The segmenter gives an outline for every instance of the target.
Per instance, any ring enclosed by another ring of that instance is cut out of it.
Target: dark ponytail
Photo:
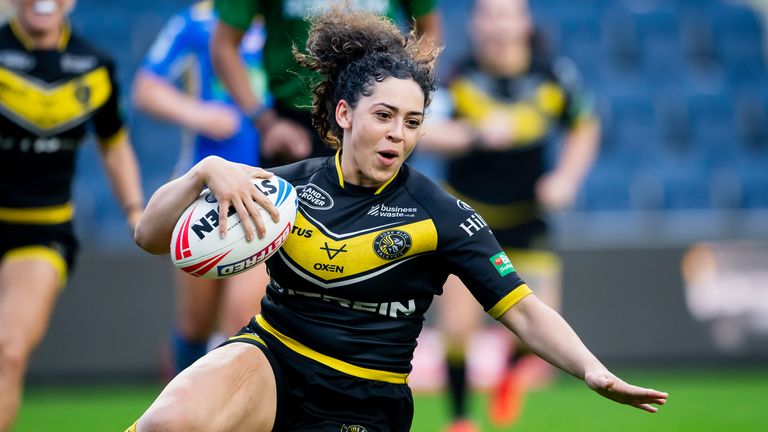
[[[361,95],[370,97],[374,83],[392,77],[403,79],[414,79],[424,91],[425,107],[430,103],[430,95],[434,88],[434,64],[439,49],[418,50],[418,45],[424,45],[412,32],[406,38],[394,23],[388,19],[368,12],[355,12],[339,7],[332,7],[329,12],[313,17],[305,53],[301,53],[294,47],[293,51],[296,61],[302,66],[322,74],[323,80],[314,86],[312,121],[322,139],[333,148],[340,148],[342,132],[335,119],[335,107],[341,99],[345,100],[354,108]]]

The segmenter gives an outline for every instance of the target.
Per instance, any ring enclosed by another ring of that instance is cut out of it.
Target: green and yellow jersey
[[[292,54],[293,45],[303,51],[307,39],[310,25],[306,18],[321,12],[333,3],[340,3],[340,0],[215,0],[214,4],[217,15],[221,21],[235,28],[245,31],[250,27],[255,16],[263,15],[267,34],[263,54],[265,68],[268,76],[271,93],[278,103],[295,110],[311,106],[312,100],[310,89],[316,75],[312,72],[297,65]],[[349,2],[352,8],[371,11],[395,19],[399,10],[407,17],[419,18],[432,12],[435,8],[435,0],[358,0]]]

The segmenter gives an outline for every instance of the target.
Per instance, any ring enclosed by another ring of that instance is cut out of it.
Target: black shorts
[[[0,260],[7,252],[17,249],[30,246],[41,246],[52,249],[63,258],[67,266],[67,271],[69,275],[74,267],[76,255],[79,247],[73,229],[72,222],[50,225],[19,224],[0,222]]]
[[[274,431],[341,432],[404,432],[410,430],[413,414],[413,401],[411,391],[407,384],[394,384],[360,378],[345,374],[292,351],[264,330],[253,319],[237,335],[257,335],[265,342],[266,346],[251,338],[235,336],[221,345],[237,342],[250,343],[263,351],[272,366],[277,382],[277,415]]]

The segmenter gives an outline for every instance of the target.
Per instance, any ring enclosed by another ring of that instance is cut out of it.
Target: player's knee
[[[195,421],[193,416],[185,415],[180,410],[168,409],[150,410],[140,418],[135,432],[203,432],[200,423]]]
[[[11,339],[0,340],[0,374],[7,376],[21,376],[26,368],[29,355],[27,350],[22,341]]]
[[[184,317],[178,321],[178,330],[181,336],[188,341],[197,342],[206,341],[214,331],[214,320],[199,316],[191,316],[189,317]]]

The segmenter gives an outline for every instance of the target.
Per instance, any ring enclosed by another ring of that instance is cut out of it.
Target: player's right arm
[[[274,221],[278,223],[279,213],[269,199],[253,185],[251,178],[271,178],[272,174],[262,169],[227,161],[219,157],[211,156],[204,159],[194,166],[185,174],[159,188],[151,197],[136,228],[134,240],[141,248],[152,254],[168,254],[173,229],[184,210],[198,197],[203,188],[208,187],[216,197],[219,203],[219,222],[220,234],[224,237],[226,230],[227,213],[230,206],[234,207],[242,221],[249,241],[253,238],[254,227],[260,238],[264,237],[265,229],[258,206],[268,210]]]
[[[661,405],[666,404],[667,393],[628,384],[611,373],[588,349],[567,322],[555,311],[539,300],[522,280],[481,216],[461,200],[441,198],[435,193],[433,212],[440,215],[436,220],[443,239],[440,244],[443,255],[447,261],[449,272],[458,276],[491,317],[498,320],[519,337],[533,352],[557,367],[583,380],[592,389],[606,398],[650,412],[657,412],[654,404]]]
[[[215,0],[214,5],[218,19],[210,41],[210,50],[211,58],[216,74],[221,80],[227,91],[244,113],[259,113],[256,126],[263,132],[265,125],[269,125],[274,119],[275,115],[272,110],[259,111],[263,106],[264,101],[259,100],[252,88],[247,69],[240,55],[239,49],[242,38],[252,23],[253,17],[259,13],[257,2],[253,0]]]
[[[141,110],[155,117],[178,124],[186,129],[213,139],[223,140],[232,136],[239,129],[240,113],[224,104],[204,101],[186,94],[179,90],[165,79],[148,70],[144,69],[139,71],[134,81],[132,93],[134,104]]]

